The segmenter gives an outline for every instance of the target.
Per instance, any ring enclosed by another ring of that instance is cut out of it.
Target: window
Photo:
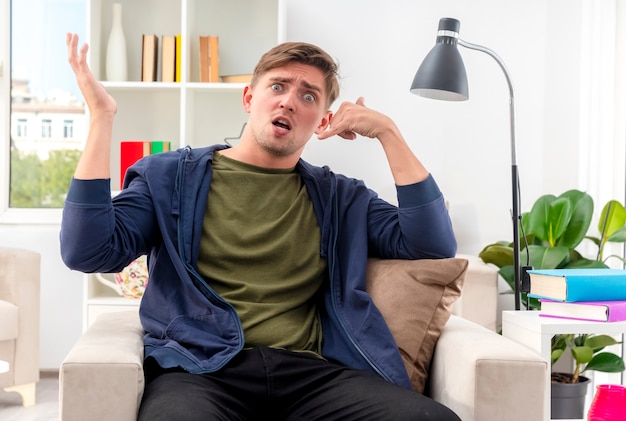
[[[27,137],[28,133],[27,126],[27,119],[23,118],[17,118],[16,121],[16,128],[15,126],[16,131],[15,136],[23,138]]]
[[[41,137],[44,138],[51,138],[52,136],[51,131],[52,133],[52,120],[48,119],[43,119],[41,122]]]
[[[11,83],[10,108],[10,174],[8,203],[10,208],[59,208],[63,206],[64,199],[86,135],[86,124],[85,107],[67,60],[65,37],[66,32],[76,32],[84,40],[86,21],[86,0],[11,0],[10,5],[10,73]]]
[[[72,138],[73,136],[73,121],[71,120],[64,120],[63,125],[63,137],[67,139],[68,138]]]

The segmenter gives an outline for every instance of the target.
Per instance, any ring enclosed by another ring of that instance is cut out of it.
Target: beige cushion
[[[468,261],[464,259],[451,258],[447,259],[393,260],[370,259],[368,263],[367,276],[367,290],[384,317],[396,341],[413,387],[417,392],[422,393],[427,379],[429,368],[435,345],[445,324],[449,319],[453,303],[460,296]]]

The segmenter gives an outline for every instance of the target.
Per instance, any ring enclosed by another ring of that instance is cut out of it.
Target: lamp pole
[[[521,274],[519,226],[521,219],[519,199],[519,177],[517,163],[517,149],[515,131],[514,96],[514,92],[510,75],[504,63],[498,55],[492,50],[486,47],[479,45],[470,43],[458,38],[457,44],[469,49],[480,51],[489,55],[497,62],[504,74],[509,88],[510,139],[511,159],[512,193],[512,212],[514,263],[514,281],[515,309],[520,311],[521,305]]]

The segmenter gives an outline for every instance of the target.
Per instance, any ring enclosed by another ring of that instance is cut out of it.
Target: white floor
[[[42,372],[40,381],[37,383],[36,394],[36,404],[26,408],[22,407],[21,397],[15,392],[6,392],[0,388],[0,420],[5,421],[59,421],[58,412],[59,408],[58,399],[58,373],[54,372]]]

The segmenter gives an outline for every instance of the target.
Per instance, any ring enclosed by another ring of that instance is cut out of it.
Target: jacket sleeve
[[[382,258],[400,258],[409,259],[454,257],[457,249],[456,239],[443,196],[433,177],[429,175],[424,181],[409,185],[397,186],[398,207],[392,205],[381,199],[373,193],[369,204],[368,215],[368,233],[370,254]]]
[[[89,273],[94,272],[118,272],[138,256],[147,252],[149,239],[154,219],[153,208],[145,184],[141,178],[136,178],[131,187],[112,199],[109,179],[84,180],[72,179],[63,210],[60,235],[61,256],[65,264],[71,269]]]

